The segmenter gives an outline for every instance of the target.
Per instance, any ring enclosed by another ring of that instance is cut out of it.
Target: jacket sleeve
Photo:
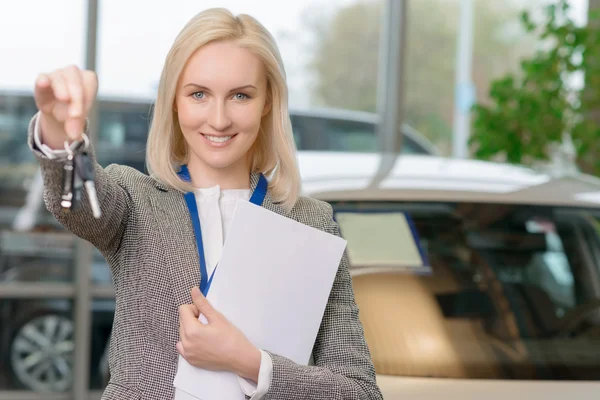
[[[376,381],[376,375],[369,350],[364,337],[363,327],[359,319],[359,311],[355,301],[351,277],[349,272],[347,254],[344,252],[328,301],[313,350],[314,366],[299,365],[284,357],[271,353],[273,368],[271,384],[265,399],[329,399],[334,400],[370,399],[374,400],[383,398]],[[325,222],[325,231],[340,236],[339,228],[333,219],[331,206],[326,203]]]
[[[116,165],[112,165],[104,169],[97,163],[93,147],[88,148],[88,152],[95,167],[95,186],[102,215],[98,220],[93,216],[85,189],[83,189],[81,204],[79,208],[73,211],[66,211],[62,209],[61,204],[64,159],[59,151],[49,154],[48,150],[43,151],[39,146],[39,112],[31,120],[28,131],[28,144],[39,163],[43,179],[45,206],[64,227],[78,236],[90,242],[106,255],[114,254],[118,250],[128,219],[130,204],[130,199],[126,190],[120,183],[122,170]],[[86,134],[88,129],[86,124]]]

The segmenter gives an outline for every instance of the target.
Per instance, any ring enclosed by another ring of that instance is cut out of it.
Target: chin
[[[232,148],[228,149],[221,149],[217,150],[200,147],[201,148],[192,148],[192,152],[199,163],[200,164],[208,168],[215,170],[220,170],[237,169],[240,165],[245,163],[245,152],[241,149],[236,149]]]
[[[216,170],[225,170],[233,167],[238,164],[240,160],[224,159],[216,158],[218,159],[212,158],[204,158],[202,161],[207,167]]]
[[[234,165],[230,163],[206,163],[207,167],[214,170],[226,170],[232,167]]]

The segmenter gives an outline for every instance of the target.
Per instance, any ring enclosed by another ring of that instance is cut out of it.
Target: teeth
[[[223,143],[231,139],[234,136],[225,136],[221,137],[215,136],[204,135],[209,141],[217,143]]]

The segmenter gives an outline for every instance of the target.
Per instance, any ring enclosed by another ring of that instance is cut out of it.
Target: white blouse
[[[250,197],[250,189],[235,189],[221,190],[218,185],[211,188],[195,188],[195,195],[202,232],[207,272],[210,277],[221,255],[222,250],[233,216],[236,204],[239,200],[248,201]],[[253,400],[260,400],[266,393],[270,385],[272,370],[272,361],[268,353],[261,350],[261,362],[257,386],[246,379],[238,378],[243,392]],[[197,398],[181,390],[176,389],[175,400],[196,400]]]
[[[237,189],[221,190],[218,185],[211,188],[195,188],[195,196],[203,235],[203,239],[208,277],[212,274],[215,266],[220,259],[222,250],[229,228],[237,202],[241,199],[242,200],[248,201],[250,197],[250,189]]]
[[[223,190],[218,186],[210,188],[196,188],[195,195],[203,237],[203,243],[208,276],[210,276],[220,257],[233,215],[237,201],[241,199],[247,201],[250,197],[250,189],[233,189]],[[261,360],[258,383],[256,385],[250,381],[240,377],[239,381],[243,392],[253,400],[260,400],[267,392],[271,382],[273,366],[271,356],[261,349]],[[34,141],[39,150],[50,159],[64,159],[67,155],[65,150],[53,150],[41,142],[38,124],[35,125],[34,132]],[[175,400],[196,400],[197,398],[176,388]]]

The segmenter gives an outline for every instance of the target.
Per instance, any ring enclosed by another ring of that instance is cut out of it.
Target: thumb
[[[184,351],[183,345],[181,341],[178,341],[176,345],[176,348],[179,354],[185,359],[185,349]]]
[[[201,292],[197,286],[192,288],[191,293],[193,304],[197,307],[201,314],[205,316],[209,322],[216,315],[216,311],[209,302],[206,298]]]

